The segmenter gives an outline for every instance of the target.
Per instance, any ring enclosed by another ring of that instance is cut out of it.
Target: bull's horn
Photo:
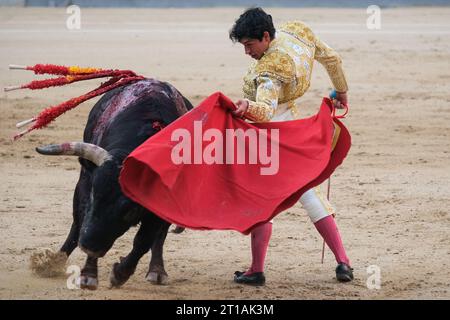
[[[78,156],[82,158],[86,159],[92,162],[98,166],[100,166],[106,161],[112,159],[112,156],[104,149],[96,145],[82,142],[72,142],[70,143],[56,144],[39,147],[35,148],[37,152],[44,155],[71,155]]]

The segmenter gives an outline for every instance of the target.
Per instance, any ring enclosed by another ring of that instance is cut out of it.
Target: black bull
[[[73,222],[66,240],[60,250],[69,256],[78,245],[88,256],[80,278],[82,288],[95,289],[98,285],[97,259],[105,255],[118,237],[122,236],[130,227],[140,223],[139,230],[135,236],[131,252],[118,263],[114,264],[110,279],[111,285],[116,287],[125,283],[134,272],[140,258],[151,249],[152,256],[146,279],[153,283],[161,284],[167,281],[163,260],[163,246],[170,224],[129,199],[122,193],[118,180],[122,163],[128,154],[150,137],[159,131],[161,127],[167,125],[192,108],[191,103],[185,98],[170,84],[151,79],[147,79],[114,90],[106,94],[95,104],[90,113],[84,133],[84,143],[76,142],[45,146],[36,149],[40,153],[50,155],[77,155],[82,166],[79,179],[76,186],[73,199]]]

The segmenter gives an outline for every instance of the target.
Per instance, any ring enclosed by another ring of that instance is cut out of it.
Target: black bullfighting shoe
[[[265,277],[263,272],[257,272],[247,275],[246,276],[244,272],[236,271],[235,274],[234,278],[234,282],[242,284],[252,285],[255,286],[261,286],[265,284]]]
[[[353,280],[354,279],[353,272],[353,268],[344,263],[339,263],[337,267],[336,268],[336,277],[339,282],[349,282]]]

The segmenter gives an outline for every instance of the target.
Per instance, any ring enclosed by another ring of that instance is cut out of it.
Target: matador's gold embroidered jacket
[[[257,122],[296,120],[299,116],[295,100],[303,95],[309,88],[314,59],[319,61],[326,69],[336,90],[340,92],[346,92],[348,88],[339,55],[313,34],[312,30],[302,22],[297,21],[287,23],[280,27],[276,34],[275,39],[271,41],[268,49],[260,60],[255,61],[250,67],[244,79],[244,96],[249,102],[249,107],[244,117]]]

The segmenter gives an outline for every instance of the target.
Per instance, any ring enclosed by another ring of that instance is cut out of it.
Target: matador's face
[[[268,32],[264,32],[264,36],[263,36],[262,40],[250,38],[245,38],[241,39],[240,43],[244,46],[245,51],[245,55],[246,54],[250,56],[254,59],[258,60],[262,57],[269,47],[271,40],[270,36]]]

